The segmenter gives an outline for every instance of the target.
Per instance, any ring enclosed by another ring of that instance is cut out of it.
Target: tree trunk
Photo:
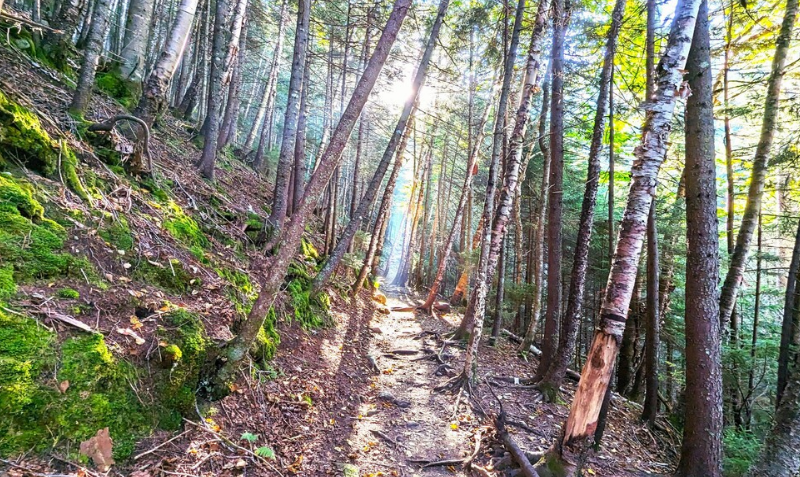
[[[142,119],[151,127],[154,121],[168,106],[166,95],[168,88],[183,53],[190,34],[196,11],[198,0],[181,0],[168,40],[144,86],[143,95],[134,113],[138,117]]]
[[[766,96],[761,133],[754,157],[747,200],[739,232],[736,238],[736,245],[730,261],[729,269],[722,287],[720,299],[720,320],[723,328],[725,328],[734,310],[738,293],[746,266],[749,249],[761,204],[769,158],[778,118],[782,79],[785,72],[786,59],[789,49],[798,8],[798,0],[787,0],[785,13],[776,45]]]
[[[622,221],[614,259],[603,299],[600,320],[564,430],[564,436],[556,446],[554,455],[560,455],[564,445],[581,451],[587,439],[593,434],[617,353],[632,293],[646,228],[646,224],[658,172],[665,155],[667,146],[666,139],[669,130],[690,45],[700,0],[682,0],[678,3],[666,48],[658,68],[658,88],[648,108],[640,145],[635,150],[636,155],[631,174],[631,185],[625,212]]]
[[[533,342],[539,321],[541,310],[544,275],[544,261],[545,229],[548,199],[550,162],[548,139],[546,134],[547,116],[549,107],[551,72],[548,66],[548,70],[543,87],[542,106],[539,119],[538,136],[538,142],[543,162],[539,201],[536,207],[535,215],[536,223],[532,256],[532,275],[533,283],[531,309],[530,316],[526,332],[518,351],[527,352]]]
[[[563,120],[564,108],[563,98],[564,69],[564,41],[570,13],[565,9],[565,0],[553,0],[553,14],[552,73],[550,125],[550,171],[549,185],[547,239],[548,246],[547,267],[547,299],[545,313],[544,336],[542,347],[542,354],[536,374],[536,379],[540,380],[544,377],[555,357],[558,340],[558,333],[561,314],[562,289],[561,276],[562,246],[563,178],[564,134]]]
[[[795,307],[795,297],[797,286],[798,271],[800,271],[800,224],[799,222],[792,254],[787,280],[782,323],[779,355],[778,364],[778,374],[776,396],[776,408],[780,406],[782,398],[788,379],[791,356],[795,351],[791,349],[791,345],[797,323],[795,319],[797,315]]]
[[[294,51],[287,103],[284,118],[282,139],[277,168],[276,175],[272,209],[269,219],[269,225],[272,229],[272,234],[279,232],[283,226],[286,215],[288,201],[287,192],[291,166],[294,155],[300,99],[306,59],[310,16],[310,0],[298,0],[298,13],[296,26]]]
[[[490,346],[494,346],[499,335],[501,326],[503,319],[503,307],[505,282],[506,254],[505,237],[501,240],[501,244],[497,268],[498,268],[497,287],[495,298],[495,311],[491,335],[489,339]]]
[[[598,94],[593,131],[589,154],[587,177],[576,243],[566,312],[563,319],[558,348],[551,364],[544,375],[539,387],[545,397],[551,402],[555,401],[557,393],[573,355],[582,314],[582,305],[589,259],[589,251],[600,176],[600,155],[605,130],[606,112],[611,71],[613,67],[618,37],[626,5],[626,0],[617,0],[612,14],[611,23],[607,36],[606,51],[600,77],[600,90]],[[557,158],[557,163],[564,160]],[[562,199],[559,192],[558,200]]]
[[[198,164],[202,177],[214,181],[220,126],[220,117],[223,110],[223,94],[230,78],[228,74],[230,62],[236,57],[238,45],[247,4],[247,0],[239,0],[234,4],[233,0],[217,0],[215,16],[211,68],[208,92],[206,118],[204,128],[204,147]]]
[[[653,428],[658,412],[658,358],[660,315],[659,294],[659,261],[658,238],[656,219],[656,204],[655,196],[649,214],[647,229],[647,286],[645,354],[645,375],[646,384],[645,399],[643,407],[642,420],[647,422]],[[652,97],[655,87],[654,81],[655,37],[656,5],[654,0],[647,0],[646,63],[647,82],[646,94],[649,101]]]
[[[689,85],[693,93],[687,101],[685,118],[686,160],[687,257],[686,262],[686,365],[685,420],[681,459],[676,476],[721,476],[723,418],[722,413],[722,386],[720,328],[711,318],[718,314],[717,286],[719,273],[718,236],[712,83],[710,65],[710,50],[708,8],[705,0],[700,5],[694,38],[687,65]]]
[[[142,81],[147,64],[146,59],[148,34],[152,21],[155,0],[131,0],[128,6],[127,18],[121,55],[120,73],[123,78],[137,83]]]
[[[298,122],[298,127],[294,153],[293,186],[291,199],[292,211],[297,210],[301,202],[304,190],[306,170],[306,148],[307,122],[309,110],[308,98],[310,83],[310,69],[311,59],[308,55],[305,64]]]
[[[800,319],[800,287],[795,287],[795,293],[793,297],[792,324],[792,334],[789,340],[787,370],[785,378],[785,387],[775,413],[773,427],[766,439],[761,455],[748,473],[748,477],[792,477],[797,475],[800,470],[800,432],[800,371]],[[796,272],[794,279],[796,284],[798,277]]]
[[[270,72],[261,97],[261,101],[244,144],[243,149],[247,153],[252,150],[256,138],[261,136],[261,141],[265,141],[265,136],[268,129],[267,124],[269,122],[267,112],[271,113],[274,106],[275,93],[283,46],[284,42],[287,17],[285,13],[287,0],[283,0],[279,15],[280,18],[278,26],[277,40],[270,67]],[[261,165],[261,159],[257,154],[256,159],[259,164],[254,163],[253,167],[257,170]]]
[[[103,48],[110,21],[112,0],[96,0],[92,16],[92,21],[81,66],[76,90],[69,108],[71,113],[81,115],[85,112],[91,97],[92,90],[94,86],[97,64],[103,52]]]
[[[236,56],[235,63],[229,67],[230,77],[228,96],[222,121],[218,142],[218,149],[221,150],[236,140],[237,122],[241,101],[242,74],[246,59],[247,28],[246,15],[241,18],[241,30],[238,48],[238,53]]]
[[[207,373],[208,386],[205,392],[216,399],[230,393],[229,383],[234,380],[240,364],[247,355],[260,330],[284,279],[285,274],[301,240],[305,224],[315,205],[341,159],[341,155],[363,107],[371,92],[411,5],[411,0],[396,0],[391,14],[367,66],[355,88],[347,107],[342,115],[314,173],[311,177],[300,205],[279,237],[277,253],[264,264],[264,269],[269,270],[269,274],[262,274],[260,292],[238,334],[219,353],[224,358],[218,368]]]
[[[322,268],[313,281],[313,287],[317,290],[326,284],[334,270],[341,260],[376,197],[380,185],[403,137],[420,91],[424,85],[430,61],[446,11],[450,0],[441,0],[436,18],[431,28],[426,46],[412,84],[412,92],[407,99],[392,135],[386,147],[376,170],[362,197],[360,204],[348,223],[339,242]]]
[[[750,367],[748,375],[748,383],[747,392],[744,399],[743,406],[745,411],[744,422],[746,429],[750,429],[754,397],[755,385],[756,353],[756,349],[758,341],[758,331],[760,318],[762,277],[762,217],[761,212],[759,212],[757,234],[756,279],[754,305],[754,312],[750,352]]]

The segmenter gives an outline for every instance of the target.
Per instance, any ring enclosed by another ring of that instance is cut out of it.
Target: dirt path
[[[449,330],[449,325],[437,319],[423,317],[410,312],[393,311],[388,316],[376,313],[369,326],[375,335],[370,345],[370,355],[380,370],[370,385],[375,391],[373,400],[362,403],[352,437],[348,441],[353,459],[347,470],[343,469],[345,475],[396,475],[403,476],[468,475],[457,465],[440,465],[424,468],[423,463],[463,458],[473,451],[475,430],[478,424],[469,409],[463,404],[454,412],[455,396],[438,392],[433,389],[445,380],[446,376],[437,374],[439,364],[433,355],[441,350],[441,343],[435,334]],[[388,308],[413,306],[413,300],[401,291],[388,289]]]

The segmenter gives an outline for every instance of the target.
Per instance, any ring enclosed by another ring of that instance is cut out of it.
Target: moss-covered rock
[[[84,200],[88,200],[89,195],[76,174],[78,161],[74,152],[64,143],[55,142],[43,128],[37,115],[9,98],[0,91],[0,167],[7,166],[12,158],[29,168],[52,178],[62,177],[68,186]]]
[[[170,218],[164,221],[163,226],[175,239],[189,247],[196,247],[207,248],[209,245],[209,241],[194,219],[185,214],[182,208],[173,202],[170,202],[167,208]]]
[[[131,109],[135,107],[141,94],[141,83],[123,80],[116,70],[97,73],[96,82],[99,89],[115,99],[126,108]]]

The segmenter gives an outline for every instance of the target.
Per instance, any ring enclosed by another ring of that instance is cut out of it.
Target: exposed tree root
[[[117,122],[122,121],[129,121],[134,122],[140,126],[143,132],[142,141],[143,142],[141,150],[147,160],[147,171],[139,170],[132,171],[136,173],[143,172],[152,173],[154,169],[150,149],[150,130],[146,122],[135,116],[122,114],[114,116],[102,122],[93,124],[87,129],[90,131],[97,131],[108,132],[112,131]],[[134,165],[134,169],[141,169],[140,165]],[[136,162],[141,163],[138,159]]]

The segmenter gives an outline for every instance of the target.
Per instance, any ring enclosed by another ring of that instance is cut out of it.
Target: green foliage
[[[137,105],[139,93],[135,83],[126,81],[121,78],[116,70],[106,72],[99,72],[96,77],[96,83],[99,89],[115,99],[126,108],[131,109]]]
[[[109,217],[112,221],[109,225],[101,227],[98,231],[98,235],[109,244],[117,249],[127,251],[131,250],[134,245],[134,239],[132,235],[127,221],[121,214],[117,220],[113,220],[113,218]]]
[[[257,434],[253,434],[249,432],[246,432],[242,434],[240,438],[241,440],[245,440],[251,444],[255,443],[258,439],[258,435]]]
[[[94,435],[98,429],[109,427],[114,443],[114,456],[119,459],[127,457],[132,452],[135,441],[150,432],[154,423],[152,413],[142,405],[131,388],[138,380],[135,368],[126,362],[114,359],[100,334],[70,338],[58,345],[55,333],[43,328],[33,319],[0,312],[0,412],[4,417],[4,425],[0,427],[0,455],[9,455],[57,445],[66,442],[74,449],[78,443]],[[61,391],[55,388],[59,382]]]
[[[731,428],[724,430],[723,441],[724,450],[723,469],[723,473],[725,477],[737,477],[745,475],[753,462],[758,458],[762,446],[761,439],[750,431],[737,431]]]
[[[263,446],[256,449],[255,453],[257,456],[266,458],[275,460],[275,455],[274,450],[267,446]]]
[[[215,269],[218,275],[230,283],[226,288],[226,294],[234,304],[238,315],[245,315],[249,312],[253,302],[257,296],[255,288],[247,274],[241,271],[225,268]]]
[[[59,176],[59,164],[61,168],[61,175],[71,189],[84,200],[88,200],[88,194],[78,178],[76,169],[78,161],[73,151],[65,144],[54,141],[43,128],[38,117],[26,108],[12,101],[0,91],[0,167],[5,166],[12,158],[20,163],[49,177],[55,178]]]
[[[64,246],[66,232],[62,226],[51,220],[44,218],[44,210],[40,203],[33,198],[32,189],[27,183],[0,174],[0,266],[13,266],[16,282],[23,282],[37,279],[64,276],[82,276],[81,269],[86,273],[95,276],[94,269],[85,259],[59,252]]]
[[[63,288],[57,292],[57,296],[60,298],[67,299],[78,299],[80,296],[79,292],[73,289],[69,288]]]

